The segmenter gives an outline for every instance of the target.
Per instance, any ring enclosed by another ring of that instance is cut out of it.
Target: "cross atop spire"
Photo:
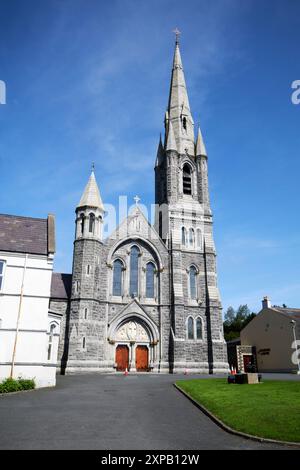
[[[179,44],[179,38],[181,34],[180,30],[176,27],[173,31],[174,34],[175,32],[176,40],[176,44]]]

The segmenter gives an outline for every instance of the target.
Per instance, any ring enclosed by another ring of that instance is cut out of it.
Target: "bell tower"
[[[67,374],[82,367],[88,360],[91,366],[100,367],[95,358],[104,356],[102,339],[105,322],[105,314],[99,306],[99,300],[101,296],[101,259],[103,255],[103,220],[105,211],[93,169],[76,210],[74,250],[73,254],[72,287],[68,333],[68,344],[67,361],[64,365]]]
[[[168,104],[165,116],[165,132],[164,141],[160,137],[155,166],[155,200],[156,204],[155,221],[156,230],[169,249],[172,284],[172,322],[173,338],[172,361],[174,371],[182,371],[190,360],[191,367],[204,372],[227,371],[227,359],[226,346],[223,335],[222,308],[217,284],[216,261],[216,253],[213,237],[213,222],[209,196],[208,179],[207,153],[200,128],[198,128],[196,140],[194,134],[194,122],[190,107],[179,44],[179,36],[177,30]],[[200,332],[200,326],[204,330]]]

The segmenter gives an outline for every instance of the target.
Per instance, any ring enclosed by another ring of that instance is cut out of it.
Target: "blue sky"
[[[116,205],[119,195],[140,195],[144,204],[150,204],[154,198],[154,164],[159,134],[162,129],[168,94],[174,42],[172,31],[176,25],[182,31],[181,48],[191,106],[195,121],[200,122],[209,157],[210,190],[215,222],[215,237],[218,253],[219,284],[224,307],[246,303],[254,310],[259,310],[262,296],[268,294],[273,303],[300,307],[300,224],[299,211],[300,137],[300,107],[291,103],[291,83],[300,78],[299,44],[300,36],[300,0],[205,0],[112,0],[108,2],[97,0],[0,0],[0,77],[7,85],[7,105],[0,105],[0,213],[45,217],[49,211],[55,213],[57,237],[56,271],[71,272],[74,226],[74,210],[90,173],[91,162],[95,161],[97,178],[104,202]]]

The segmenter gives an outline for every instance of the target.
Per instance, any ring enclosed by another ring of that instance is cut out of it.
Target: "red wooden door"
[[[247,370],[247,366],[248,368],[249,364],[253,364],[253,356],[251,355],[243,355],[243,359],[244,369],[245,373]]]
[[[129,363],[129,348],[125,345],[118,345],[116,349],[116,355],[117,371],[125,371],[126,367],[128,371]]]
[[[148,350],[147,346],[137,346],[136,349],[136,370],[139,371],[148,371]]]

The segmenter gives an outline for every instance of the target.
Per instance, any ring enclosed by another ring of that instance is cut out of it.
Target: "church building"
[[[174,54],[169,98],[165,119],[164,139],[160,138],[155,165],[155,225],[151,226],[137,203],[126,219],[104,240],[103,231],[105,209],[93,170],[76,209],[76,223],[72,275],[54,274],[50,305],[51,314],[62,314],[62,320],[59,349],[59,367],[63,373],[128,371],[132,372],[181,373],[187,370],[192,373],[224,373],[228,372],[227,351],[223,335],[222,308],[217,284],[216,253],[213,237],[213,219],[210,204],[208,181],[207,154],[200,128],[195,139],[194,126],[183,69],[179,45],[177,37]]]

